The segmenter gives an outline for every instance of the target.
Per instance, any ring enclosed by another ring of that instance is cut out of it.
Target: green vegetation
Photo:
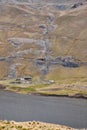
[[[63,96],[78,97],[87,97],[87,90],[86,83],[87,85],[86,79],[83,78],[82,81],[79,81],[79,78],[77,83],[76,80],[72,79],[71,78],[69,83],[67,79],[64,79],[63,81],[63,79],[56,82],[52,84],[45,84],[47,83],[43,84],[36,83],[28,84],[22,84],[24,83],[18,84],[13,84],[12,85],[11,80],[0,81],[0,84],[4,84],[2,85],[6,86],[6,89],[9,90],[19,93],[30,94],[28,93],[33,94],[38,94],[45,95],[50,96],[48,95]]]
[[[66,89],[61,89],[63,90],[54,91],[50,91],[50,89],[48,93],[48,91],[42,91],[41,94],[48,95],[59,96],[63,96],[76,97],[86,97],[87,99],[87,92],[78,90]]]

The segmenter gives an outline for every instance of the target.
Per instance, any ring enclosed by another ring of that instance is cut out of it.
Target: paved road
[[[5,119],[9,120],[22,121],[33,121],[31,120],[42,121],[52,123],[56,123],[71,126],[77,128],[87,128],[87,100],[83,99],[72,99],[59,97],[51,97],[37,96],[29,95],[17,94],[12,92],[4,91],[0,91],[0,120],[4,120]]]

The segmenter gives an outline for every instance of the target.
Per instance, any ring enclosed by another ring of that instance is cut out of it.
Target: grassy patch
[[[39,89],[42,88],[49,86],[47,84],[43,84],[31,85],[29,86],[27,83],[24,88],[22,83],[22,87],[15,85],[12,86],[11,84],[9,87],[9,89],[13,91],[26,93],[33,92],[38,92]]]
[[[69,79],[63,79],[56,82],[54,83],[56,84],[42,84],[38,83],[28,84],[10,84],[11,80],[0,81],[0,84],[6,85],[9,91],[10,90],[16,92],[23,93],[27,93],[25,94],[30,93],[40,93],[48,95],[62,95],[60,96],[67,95],[65,96],[72,95],[70,96],[74,95],[79,94],[77,95],[82,95],[87,96],[87,90],[86,86],[87,82],[86,83],[86,78],[83,77],[79,82],[79,80],[78,78],[78,82],[74,82],[75,78],[73,78],[68,82]]]
[[[75,95],[83,96],[87,97],[87,92],[85,91],[76,90],[68,89],[61,89],[63,90],[53,91],[43,91],[40,93],[48,95],[52,95],[65,96],[77,96]]]
[[[23,91],[26,92],[36,92],[36,91],[34,87],[29,87],[27,88],[20,89]]]

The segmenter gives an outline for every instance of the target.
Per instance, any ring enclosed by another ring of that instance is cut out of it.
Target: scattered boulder
[[[46,25],[42,24],[41,25],[40,23],[39,28],[44,29],[46,28]]]

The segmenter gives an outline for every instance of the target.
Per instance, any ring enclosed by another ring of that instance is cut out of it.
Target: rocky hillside
[[[86,0],[82,0],[78,2],[74,0],[69,1],[67,0],[57,0],[53,1],[45,0],[43,2],[40,0],[26,0],[20,2],[20,0],[1,0],[0,3],[0,79],[9,78],[17,78],[25,76],[32,76],[34,80],[41,79],[53,80],[57,81],[61,79],[68,79],[77,80],[78,82],[81,78],[82,82],[87,82],[87,7],[86,3],[87,4]]]

